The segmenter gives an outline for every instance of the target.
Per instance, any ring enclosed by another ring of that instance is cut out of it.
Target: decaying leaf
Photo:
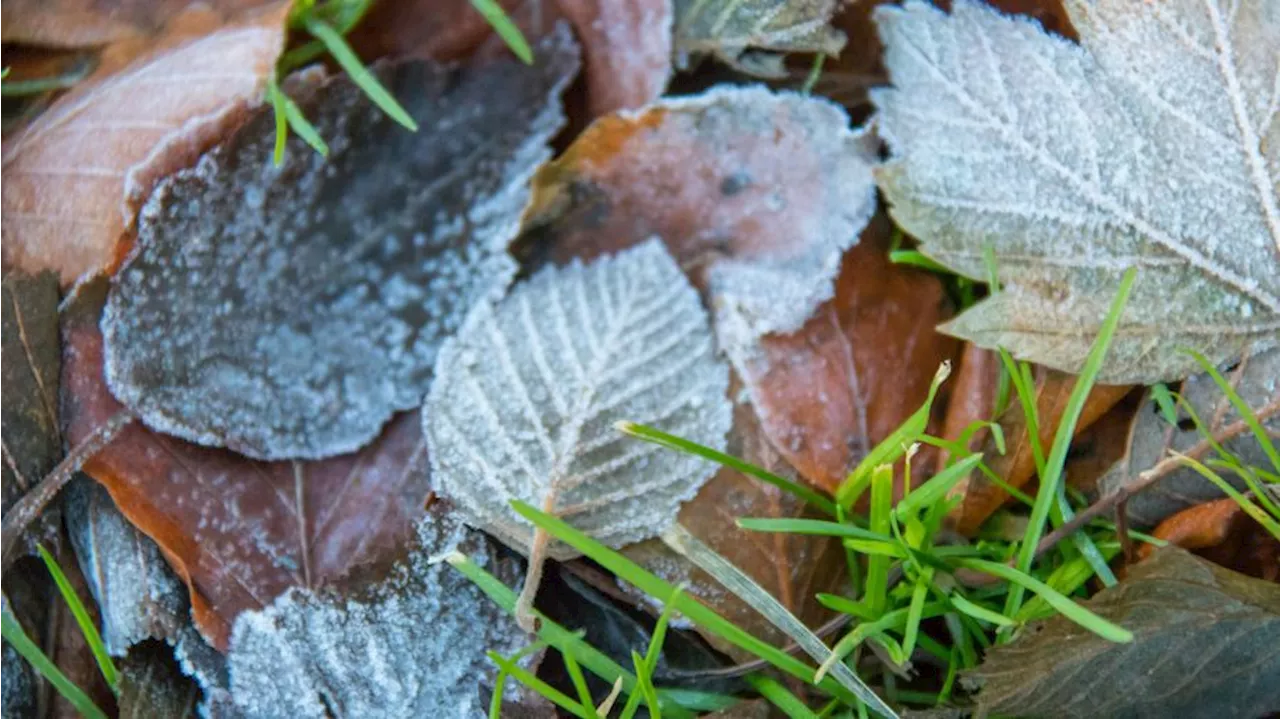
[[[166,24],[196,4],[188,0],[11,0],[2,7],[3,42],[60,47],[91,47],[156,35],[162,32]],[[222,15],[240,14],[275,0],[205,0],[198,5],[205,5]]]
[[[161,717],[168,719],[194,719],[199,716],[197,706],[201,697],[200,687],[193,679],[184,675],[168,646],[160,642],[147,642],[131,649],[125,659],[116,661],[119,677],[117,705],[119,719],[150,719]]]
[[[751,532],[737,527],[736,520],[745,517],[791,518],[804,515],[804,504],[790,494],[725,466],[679,511],[678,520],[691,534],[750,576],[801,621],[814,628],[833,616],[814,599],[818,592],[839,592],[846,581],[847,565],[838,542],[829,537]],[[624,547],[623,554],[674,585],[683,585],[687,592],[742,629],[779,647],[789,642],[785,634],[715,580],[657,539]],[[782,476],[794,474],[764,434],[754,409],[745,401],[734,405],[734,425],[730,433],[727,452]],[[706,632],[703,637],[721,651],[743,662],[754,656]],[[630,593],[645,602],[653,600],[628,586]]]
[[[973,423],[991,420],[996,409],[996,404],[1000,362],[998,355],[990,350],[985,350],[967,342],[960,353],[955,370],[949,382],[945,415],[940,436],[949,441],[958,441]],[[966,449],[975,450],[986,437],[987,430],[983,429],[971,434]],[[937,455],[937,471],[942,471],[953,457],[949,452],[939,451]]]
[[[67,286],[86,273],[112,268],[122,252],[122,239],[134,225],[136,212],[161,178],[188,165],[246,117],[251,107],[258,103],[283,43],[283,16],[288,3],[279,3],[240,23],[210,28],[203,19],[197,32],[186,26],[174,28],[150,51],[132,59],[135,49],[119,48],[121,58],[105,58],[94,78],[75,88],[3,147],[3,265],[33,271],[53,269]]]
[[[84,471],[105,486],[129,521],[154,540],[191,591],[195,621],[209,641],[225,650],[230,624],[245,609],[260,609],[290,587],[316,588],[348,575],[352,568],[379,564],[394,556],[419,515],[428,492],[423,441],[417,414],[401,414],[376,441],[358,453],[317,462],[255,462],[229,451],[198,447],[132,424],[85,466]],[[72,305],[63,312],[63,388],[68,441],[74,444],[120,410],[103,381],[102,340],[97,323],[107,284],[100,280],[82,286]]]
[[[382,81],[424,129],[410,134],[377,107],[346,76],[309,84],[295,93],[298,103],[331,147],[326,159],[296,140],[283,167],[273,167],[274,117],[265,109],[191,169],[164,181],[142,212],[137,247],[118,274],[104,317],[107,380],[114,394],[153,428],[205,445],[224,446],[258,459],[323,458],[356,450],[374,438],[393,413],[421,405],[437,349],[474,303],[500,294],[516,270],[506,250],[528,196],[527,178],[550,153],[545,144],[562,122],[558,95],[577,69],[577,49],[565,28],[543,40],[532,68],[511,58],[460,70],[416,61],[383,71]]]
[[[653,537],[674,522],[681,503],[693,496],[715,469],[703,461],[653,445],[631,442],[613,426],[623,420],[649,424],[707,446],[722,448],[731,422],[727,368],[716,358],[707,318],[696,293],[659,241],[653,241],[585,266],[578,260],[563,268],[546,268],[518,287],[496,308],[480,304],[441,352],[423,415],[432,464],[432,479],[441,494],[455,502],[467,522],[498,537],[514,549],[534,555],[535,529],[510,508],[509,500],[519,499],[563,518],[600,541],[614,547]],[[561,561],[579,556],[575,549],[557,542],[545,548],[548,555]]]
[[[782,62],[784,54],[793,52],[837,55],[845,44],[845,36],[829,24],[839,4],[836,0],[674,0],[676,20],[675,29],[675,48],[679,66],[688,65],[688,55],[711,54],[740,71],[763,77],[779,77],[785,74]]]
[[[1082,717],[1263,716],[1280,709],[1280,606],[1280,586],[1228,571],[1175,547],[1166,547],[1133,568],[1126,580],[1085,602],[1092,611],[1134,632],[1135,640],[1127,644],[1110,643],[1060,615],[1032,629],[1011,643],[991,649],[972,677],[983,685],[977,701],[983,712],[1024,716]]]
[[[991,470],[1013,487],[1022,488],[1036,475],[1035,457],[1026,416],[1016,397],[998,420],[1007,444],[1005,453],[1001,453],[994,437],[988,437],[983,446],[984,461]],[[1054,370],[1041,370],[1035,384],[1035,397],[1040,446],[1047,457],[1077,378]],[[958,531],[968,536],[975,535],[983,522],[1010,498],[1006,491],[983,474],[975,470],[964,485],[964,501],[951,513]],[[1121,400],[1132,389],[1127,386],[1096,385],[1089,394],[1075,428],[1077,437]]]
[[[615,111],[639,108],[657,99],[665,90],[671,71],[673,21],[671,0],[633,0],[629,2],[615,2],[608,0],[556,0],[556,5],[570,20],[583,45],[584,69],[587,86],[587,110],[590,117],[599,117]]]
[[[437,503],[418,527],[419,541],[412,542],[409,556],[386,577],[352,593],[314,592],[294,588],[263,610],[246,612],[236,621],[229,656],[232,698],[243,715],[258,717],[482,717],[487,711],[496,668],[485,655],[486,650],[509,656],[531,641],[504,612],[450,565],[431,561],[430,557],[457,548],[509,583],[519,574],[511,560],[499,560],[487,540],[447,515],[443,503]],[[506,700],[542,708],[540,716],[550,716],[551,706],[531,691],[508,680]]]
[[[1187,508],[1162,520],[1152,532],[1152,536],[1188,550],[1195,550],[1216,546],[1223,542],[1231,532],[1236,522],[1241,520],[1252,525],[1253,520],[1244,513],[1241,504],[1232,498],[1222,498]],[[1139,547],[1140,556],[1149,556],[1156,549],[1153,545],[1145,543]]]
[[[1148,396],[1142,404],[1130,433],[1127,455],[1099,481],[1102,494],[1112,494],[1142,479],[1142,473],[1151,469],[1172,451],[1185,453],[1206,440],[1184,407],[1178,406],[1178,423],[1172,426],[1164,419],[1154,399]],[[1128,517],[1136,526],[1149,527],[1182,509],[1223,496],[1220,489],[1188,466],[1174,467],[1152,486],[1129,498],[1126,504]],[[1238,372],[1225,372],[1224,377],[1230,381],[1234,378],[1236,391],[1255,413],[1263,413],[1263,426],[1273,440],[1280,436],[1280,350],[1273,350],[1245,359]],[[1212,437],[1240,423],[1240,416],[1211,377],[1200,373],[1183,381],[1180,392]],[[1245,427],[1237,427],[1241,431],[1219,443],[1243,464],[1274,472],[1280,469],[1272,466],[1256,437]],[[1220,471],[1219,475],[1239,488],[1244,489],[1243,481],[1231,471]],[[1216,451],[1197,458],[1203,461],[1217,457]]]
[[[863,235],[862,243],[845,254],[833,299],[821,305],[797,333],[764,337],[753,350],[742,351],[730,344],[730,356],[745,383],[765,431],[780,453],[810,483],[832,493],[864,453],[895,430],[924,400],[939,365],[954,355],[958,343],[934,331],[934,326],[949,316],[951,308],[937,276],[888,262],[888,222],[875,221]],[[758,292],[765,299],[774,296],[770,291]]]
[[[894,87],[875,92],[879,128],[892,150],[892,160],[876,174],[900,226],[923,241],[924,252],[966,276],[984,278],[984,247],[993,247],[1004,289],[943,328],[986,347],[1006,346],[1022,357],[1074,373],[1080,369],[1126,268],[1137,265],[1141,272],[1100,375],[1102,383],[1142,383],[1186,377],[1197,367],[1179,348],[1194,347],[1216,363],[1280,344],[1280,115],[1275,112],[1276,55],[1280,50],[1280,17],[1267,2],[1101,0],[1068,2],[1068,12],[1081,38],[1080,46],[1046,34],[1035,23],[1003,15],[972,0],[957,0],[950,16],[919,0],[876,11]]]
[[[551,259],[558,262],[615,252],[658,235],[701,289],[709,290],[721,344],[751,347],[762,334],[798,330],[819,304],[832,297],[841,259],[875,209],[875,195],[868,166],[873,157],[865,136],[849,130],[847,114],[830,102],[793,93],[774,93],[759,87],[721,87],[695,97],[661,100],[640,111],[619,113],[596,120],[558,160],[543,167],[535,178],[534,198],[525,219],[525,239],[549,246]]]
[[[184,586],[168,567],[155,543],[137,531],[116,508],[106,490],[88,478],[80,477],[67,487],[64,497],[65,520],[81,571],[102,615],[100,630],[107,652],[121,658],[134,645],[148,639],[177,640],[181,627],[189,623],[189,607]]]

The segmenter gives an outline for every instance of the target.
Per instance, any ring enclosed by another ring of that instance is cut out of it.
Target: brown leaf
[[[11,0],[3,5],[3,42],[62,47],[92,47],[159,34],[172,19],[197,4],[189,0]],[[274,0],[203,0],[199,5],[210,6],[222,16],[236,15],[269,3]]]
[[[765,337],[759,353],[738,364],[764,428],[774,445],[807,481],[832,493],[864,453],[895,430],[924,400],[939,365],[954,355],[959,343],[934,331],[935,326],[950,315],[951,307],[936,276],[888,262],[888,222],[880,218],[864,233],[861,244],[846,253],[834,300],[822,305],[798,333]]]
[[[442,62],[461,60],[471,55],[480,45],[493,36],[493,29],[469,0],[393,0],[374,3],[368,13],[346,38],[360,57],[369,60],[382,57],[431,59]],[[521,27],[530,42],[550,28],[550,22],[537,28]],[[499,5],[510,15],[524,4],[523,0],[500,0]],[[520,17],[512,17],[519,24]]]
[[[949,382],[949,391],[941,434],[945,440],[956,441],[975,422],[989,421],[993,418],[1000,367],[998,354],[965,342],[957,366]],[[986,436],[988,430],[982,429],[971,435],[967,445],[970,450],[976,449]],[[939,451],[936,471],[942,471],[950,457],[949,453]],[[955,486],[957,491],[962,495],[965,479]]]
[[[198,447],[132,425],[84,467],[86,472],[106,486],[120,509],[136,527],[155,540],[190,589],[195,617],[204,636],[225,650],[230,623],[244,610],[262,608],[289,587],[318,587],[341,579],[354,568],[379,563],[395,552],[420,515],[427,492],[424,446],[416,413],[400,415],[375,442],[358,453],[318,462],[255,462],[228,451]],[[100,280],[83,287],[64,317],[64,408],[69,442],[74,443],[120,409],[102,379],[102,339],[97,323],[106,283]]]
[[[1244,514],[1240,504],[1231,498],[1224,498],[1185,509],[1163,520],[1152,532],[1153,536],[1189,550],[1201,549],[1220,545],[1230,533],[1235,522]],[[1145,542],[1140,548],[1140,557],[1149,556],[1154,548]]]
[[[1006,453],[1001,455],[992,436],[983,444],[984,461],[993,472],[1014,487],[1025,486],[1036,471],[1034,454],[1021,405],[1015,398],[999,420],[1007,444]],[[1046,457],[1076,381],[1075,376],[1053,370],[1040,370],[1035,387],[1040,442]],[[987,518],[1004,504],[1009,497],[1007,492],[980,473],[974,472],[969,479],[963,503],[952,514],[957,530],[966,535],[973,535]],[[1125,396],[1132,387],[1096,385],[1089,395],[1075,428],[1076,436],[1085,430]]]
[[[118,719],[147,719],[158,717],[169,719],[184,719],[198,717],[197,707],[201,694],[200,689],[194,680],[184,674],[167,645],[161,642],[147,642],[132,649],[125,658],[116,660],[119,673]]]
[[[694,498],[683,505],[677,519],[685,529],[751,577],[805,623],[816,628],[833,615],[815,600],[817,592],[836,592],[843,586],[847,568],[840,545],[829,537],[751,532],[738,527],[736,521],[744,517],[790,518],[804,515],[804,504],[790,494],[729,468],[722,468]],[[688,592],[737,626],[770,643],[781,645],[788,642],[785,634],[715,580],[657,539],[624,547],[623,554],[674,585],[687,584]],[[795,474],[765,437],[749,403],[735,404],[734,423],[727,452],[782,476]],[[707,632],[703,636],[717,648],[740,661],[747,661],[753,656]],[[738,394],[733,385],[729,394]],[[644,598],[628,587],[631,594]]]
[[[593,118],[621,110],[638,108],[657,99],[665,90],[671,71],[672,39],[672,10],[670,0],[634,0],[627,2],[604,0],[557,0],[558,7],[569,19],[584,48],[588,115]]]
[[[161,39],[144,41],[150,49],[139,56],[139,43],[123,42],[106,52],[96,75],[69,93],[4,146],[3,167],[6,184],[2,198],[4,265],[32,271],[51,269],[59,274],[64,287],[87,272],[112,268],[119,258],[121,237],[133,226],[137,210],[159,179],[190,163],[245,117],[250,106],[260,101],[264,85],[283,44],[283,17],[287,3],[281,2],[243,22],[221,26],[221,18],[204,11],[192,11],[175,20]]]

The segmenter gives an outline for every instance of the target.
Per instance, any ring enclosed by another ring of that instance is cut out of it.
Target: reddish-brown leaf
[[[615,2],[607,0],[556,0],[559,8],[571,22],[584,50],[587,91],[587,110],[590,117],[599,117],[618,110],[638,108],[658,98],[664,91],[671,72],[672,38],[672,9],[670,0],[633,0],[629,2]]]
[[[492,28],[469,0],[397,0],[390,2],[377,2],[346,39],[359,56],[367,61],[382,57],[413,57],[444,62],[463,59],[493,35]],[[509,15],[522,4],[519,0],[500,0],[500,4]],[[553,23],[549,19],[541,29],[549,30]],[[530,42],[538,36],[526,33]]]
[[[1007,452],[1001,456],[991,437],[984,443],[985,464],[996,474],[1015,487],[1025,486],[1036,472],[1034,454],[1021,404],[1015,399],[999,420],[1007,443]],[[1047,455],[1077,378],[1073,375],[1051,370],[1042,370],[1036,380],[1036,396],[1039,437],[1042,448]],[[1009,498],[1007,492],[980,473],[974,472],[969,479],[963,503],[952,514],[957,530],[966,535],[974,534],[983,522]],[[1077,436],[1105,414],[1128,393],[1131,387],[1096,385],[1089,395],[1075,429]]]
[[[936,325],[950,316],[951,307],[936,276],[890,262],[887,256],[888,222],[880,217],[863,235],[861,243],[846,254],[833,300],[822,305],[797,334],[765,337],[759,352],[738,366],[749,389],[765,431],[779,451],[811,484],[834,492],[851,467],[875,444],[890,434],[923,402],[938,366],[955,354],[959,343],[934,331]]]
[[[228,451],[199,447],[132,425],[85,466],[85,471],[104,485],[129,521],[155,540],[190,589],[197,625],[214,645],[225,649],[230,623],[245,609],[260,609],[290,587],[314,588],[341,579],[355,568],[376,564],[395,555],[402,540],[410,534],[427,494],[425,450],[415,412],[398,416],[376,441],[357,453],[317,462],[255,462]],[[102,338],[97,324],[106,282],[99,281],[82,288],[72,308],[64,316],[63,408],[69,442],[73,445],[121,408],[102,381]]]
[[[814,599],[817,592],[838,592],[844,583],[847,567],[839,544],[830,537],[752,532],[739,528],[735,522],[742,517],[790,518],[804,515],[804,506],[793,495],[729,468],[723,468],[680,510],[678,521],[688,531],[755,580],[805,623],[815,627],[834,616]],[[788,642],[785,635],[735,595],[724,589],[716,580],[679,555],[659,539],[624,547],[623,554],[675,585],[686,584],[689,593],[747,632],[779,646]],[[795,474],[765,437],[749,402],[736,403],[728,451],[774,473],[789,477]],[[722,651],[742,662],[752,656],[708,633],[703,636]],[[739,384],[734,382],[729,393],[736,396]]]
[[[1000,365],[999,355],[970,343],[965,343],[956,368],[949,382],[948,400],[942,426],[941,436],[950,441],[958,441],[960,437],[973,423],[992,420],[994,415]],[[969,449],[976,449],[987,435],[984,429],[971,434],[967,444]],[[950,457],[949,453],[939,451],[936,471],[942,471]],[[956,491],[961,491],[962,480]]]
[[[168,22],[197,4],[189,0],[9,0],[2,7],[3,42],[62,47],[86,47],[101,46],[124,40],[143,38],[161,33]],[[270,0],[203,0],[201,9],[211,9],[223,16],[232,16],[274,1]]]
[[[121,256],[121,241],[134,222],[137,210],[159,179],[189,164],[244,118],[250,106],[260,101],[265,83],[283,43],[283,17],[287,3],[279,2],[247,20],[226,25],[218,14],[196,9],[173,20],[162,37],[122,41],[105,52],[96,75],[70,92],[4,146],[3,257],[4,266],[31,270],[54,269],[66,286],[87,272],[111,268]]]
[[[1163,520],[1152,532],[1153,536],[1189,550],[1202,549],[1219,545],[1228,537],[1237,518],[1247,518],[1238,502],[1231,498],[1223,498],[1185,509]],[[1139,551],[1140,556],[1144,558],[1150,555],[1154,548],[1144,542]]]

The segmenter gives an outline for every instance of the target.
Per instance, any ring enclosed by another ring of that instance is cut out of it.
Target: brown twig
[[[68,453],[58,465],[4,514],[0,544],[0,569],[7,570],[14,557],[14,551],[27,528],[44,510],[76,472],[91,458],[113,440],[120,431],[134,421],[134,415],[125,409],[111,417]]]

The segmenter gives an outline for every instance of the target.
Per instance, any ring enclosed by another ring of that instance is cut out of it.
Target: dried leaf
[[[199,686],[189,677],[184,675],[174,658],[169,647],[159,642],[147,642],[130,650],[126,658],[116,662],[119,671],[118,704],[118,719],[149,719],[157,717],[168,719],[197,718],[197,706],[201,695]]]
[[[3,42],[60,47],[91,47],[152,36],[162,33],[169,22],[192,7],[192,0],[11,0],[4,4],[2,14]],[[268,4],[273,0],[203,0],[200,4],[224,16],[242,15],[247,11]]]
[[[970,343],[966,343],[961,351],[955,372],[949,382],[950,388],[940,437],[950,441],[958,441],[973,423],[993,420],[996,407],[1000,360],[996,353],[982,349]],[[983,429],[971,434],[967,448],[975,451],[987,435],[987,430]],[[942,471],[952,457],[948,452],[938,451],[936,471]],[[956,487],[961,495],[967,482],[962,480]]]
[[[136,213],[159,179],[194,162],[198,156],[246,117],[251,106],[258,103],[283,43],[283,16],[287,3],[278,4],[242,23],[210,28],[206,20],[174,28],[151,50],[135,59],[136,48],[119,48],[104,59],[95,78],[76,87],[3,148],[3,265],[33,271],[52,268],[66,286],[85,273],[112,268],[122,252],[121,240],[133,226]]]
[[[67,527],[82,573],[103,617],[99,626],[106,650],[114,656],[123,656],[136,644],[148,639],[177,640],[181,628],[189,622],[189,607],[184,586],[168,567],[155,543],[137,531],[116,508],[105,489],[83,476],[69,485],[64,495],[64,510]]]
[[[652,445],[628,441],[613,425],[623,419],[648,424],[708,446],[722,448],[731,420],[725,366],[715,357],[706,315],[693,289],[660,243],[653,241],[586,266],[577,261],[563,268],[547,268],[516,288],[497,308],[480,304],[441,352],[423,416],[434,476],[441,495],[454,501],[470,524],[484,529],[519,551],[530,551],[535,529],[512,511],[508,501],[517,498],[567,519],[578,529],[613,547],[653,537],[674,521],[681,503],[692,497],[713,471],[704,461]],[[546,549],[551,558],[567,561],[579,553],[558,541]]]
[[[1135,632],[1133,643],[1114,644],[1057,615],[1010,643],[992,649],[972,676],[983,684],[978,699],[981,712],[1027,716],[1080,717],[1261,716],[1280,710],[1280,655],[1280,587],[1226,570],[1177,548],[1166,547],[1132,569],[1128,579],[1085,602],[1092,611]]]
[[[1232,498],[1224,498],[1187,508],[1163,520],[1152,532],[1153,536],[1188,550],[1202,549],[1219,545],[1229,536],[1237,520],[1252,521],[1243,511],[1241,505]],[[1139,549],[1140,556],[1147,557],[1154,551],[1153,545],[1143,543]]]
[[[379,439],[359,453],[317,462],[255,462],[228,451],[197,447],[132,424],[85,466],[85,472],[104,485],[129,521],[154,540],[191,591],[194,615],[201,632],[216,646],[225,649],[230,624],[243,610],[262,608],[291,586],[316,588],[347,575],[353,567],[379,564],[395,553],[417,519],[428,491],[423,444],[416,414],[404,414],[391,423]],[[101,281],[85,285],[64,315],[63,385],[68,441],[75,443],[121,409],[108,391],[102,375],[102,341],[97,322],[106,284]]]
[[[499,562],[483,535],[467,530],[438,504],[418,528],[420,542],[413,542],[409,556],[387,578],[364,587],[353,596],[293,589],[264,610],[243,613],[236,622],[229,655],[232,695],[239,711],[250,717],[482,717],[487,710],[496,668],[485,656],[487,649],[509,656],[530,641],[505,612],[448,564],[432,562],[429,557],[457,548],[489,566],[489,570],[509,582],[517,575],[511,562]],[[542,708],[541,716],[553,714],[548,703],[509,680],[506,700]]]
[[[1127,456],[1102,478],[1099,485],[1103,494],[1114,493],[1140,480],[1141,473],[1151,469],[1171,451],[1186,452],[1205,439],[1183,407],[1178,407],[1178,424],[1171,425],[1163,419],[1155,401],[1149,395],[1143,402],[1130,432]],[[1191,468],[1178,466],[1153,485],[1127,500],[1127,515],[1137,527],[1150,527],[1180,510],[1224,496],[1218,488]],[[1245,359],[1237,374],[1228,372],[1225,376],[1229,381],[1235,376],[1235,390],[1256,413],[1271,405],[1263,425],[1273,439],[1280,436],[1280,350],[1274,350]],[[1183,381],[1180,394],[1191,406],[1210,434],[1216,436],[1241,419],[1210,375],[1200,374]],[[1257,439],[1247,429],[1220,444],[1244,465],[1275,471]],[[1218,472],[1225,479],[1243,490],[1243,481],[1232,472]],[[1217,457],[1215,452],[1199,460]]]
[[[870,149],[864,136],[849,130],[847,115],[833,103],[792,93],[774,93],[758,87],[720,87],[698,96],[660,101],[641,111],[615,114],[598,120],[557,160],[542,168],[535,178],[534,198],[525,220],[526,240],[545,240],[554,261],[593,257],[628,247],[658,235],[701,288],[709,290],[721,343],[749,348],[763,333],[798,330],[818,305],[830,298],[842,256],[875,209],[875,196],[869,173]]]
[[[1100,376],[1102,383],[1145,383],[1190,375],[1197,365],[1178,349],[1191,346],[1218,362],[1280,344],[1280,116],[1274,112],[1275,58],[1280,49],[1280,17],[1265,2],[1074,0],[1067,7],[1082,42],[1079,46],[1046,34],[1031,22],[1006,16],[970,0],[958,0],[950,17],[919,0],[876,11],[894,87],[873,94],[893,157],[876,175],[900,226],[923,241],[923,251],[966,276],[984,278],[983,247],[994,248],[1004,289],[943,328],[986,347],[1005,346],[1025,358],[1067,371],[1079,371],[1126,268],[1137,265],[1142,270]]]
[[[828,25],[839,4],[838,0],[720,0],[708,3],[703,0],[675,0],[675,47],[679,66],[688,65],[688,55],[711,54],[738,70],[762,77],[779,77],[785,74],[782,64],[783,54],[793,52],[837,55],[845,45],[845,35]]]
[[[952,310],[935,275],[890,263],[887,257],[887,223],[877,220],[863,235],[862,243],[846,254],[833,299],[823,304],[796,334],[766,336],[754,351],[739,351],[731,344],[729,353],[746,385],[766,433],[783,457],[810,483],[832,493],[864,453],[895,430],[923,402],[939,365],[957,351],[957,343],[933,330]]]
[[[1007,443],[1005,454],[1001,454],[993,437],[986,439],[983,447],[984,461],[991,470],[1013,487],[1022,488],[1036,475],[1035,456],[1025,415],[1016,397],[998,420]],[[1077,378],[1054,370],[1042,370],[1036,379],[1035,390],[1040,445],[1047,456]],[[957,531],[972,537],[984,522],[1009,499],[1008,493],[980,472],[973,472],[967,482],[963,503],[952,512]],[[1127,386],[1096,385],[1089,394],[1076,425],[1074,436],[1078,436],[1119,402],[1132,389]]]
[[[409,134],[378,108],[345,76],[298,91],[298,104],[331,146],[326,159],[296,140],[283,168],[271,165],[275,118],[265,109],[197,165],[164,181],[141,214],[138,246],[116,278],[104,320],[107,380],[114,394],[154,429],[208,446],[224,446],[258,459],[323,458],[356,450],[373,439],[394,412],[419,406],[429,383],[436,351],[474,303],[502,292],[516,269],[506,250],[526,201],[528,177],[550,151],[544,145],[562,123],[558,96],[577,68],[577,50],[565,28],[543,41],[533,68],[508,59],[460,71],[423,62],[408,63],[382,73],[383,82],[425,129]]]
[[[721,468],[693,499],[683,505],[677,521],[693,535],[751,577],[809,627],[816,627],[833,615],[815,600],[817,592],[840,592],[846,579],[847,565],[838,542],[829,537],[751,532],[738,527],[736,521],[743,517],[793,518],[804,515],[804,505],[792,495],[730,468]],[[783,646],[790,642],[784,633],[714,579],[657,539],[624,547],[623,554],[674,585],[681,585],[690,594],[742,629],[774,645]],[[764,434],[754,409],[745,401],[734,405],[734,425],[730,434],[728,452],[782,476],[794,474]],[[751,655],[709,633],[703,637],[716,648],[741,662],[755,658]],[[654,600],[628,586],[629,592],[642,601]]]
[[[670,0],[645,0],[620,3],[607,0],[557,0],[556,5],[572,22],[576,33],[583,45],[587,88],[587,112],[592,119],[620,110],[639,108],[658,99],[665,89],[671,73],[672,39],[672,9]]]

